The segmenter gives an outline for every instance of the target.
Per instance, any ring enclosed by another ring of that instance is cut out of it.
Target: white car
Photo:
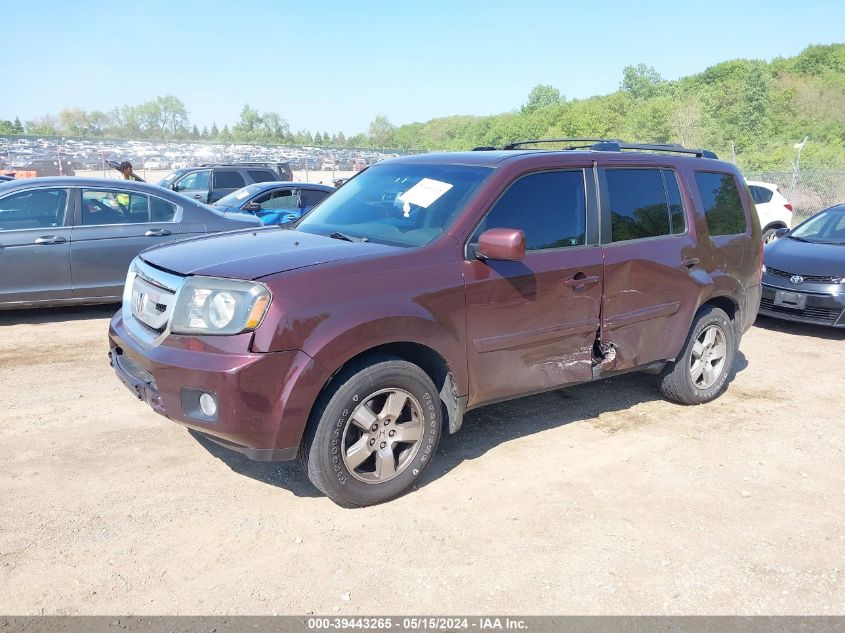
[[[163,157],[151,157],[146,160],[143,164],[143,169],[169,169],[169,163],[167,159]]]
[[[756,206],[762,232],[763,243],[767,244],[777,239],[776,231],[780,228],[791,228],[793,205],[780,193],[776,184],[756,181],[746,181]]]

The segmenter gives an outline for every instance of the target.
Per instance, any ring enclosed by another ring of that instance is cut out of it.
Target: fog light
[[[202,393],[199,398],[199,406],[202,413],[210,418],[216,417],[217,409],[217,404],[214,396],[208,393]]]

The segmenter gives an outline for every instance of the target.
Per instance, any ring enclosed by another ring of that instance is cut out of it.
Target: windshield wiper
[[[330,238],[343,240],[351,242],[367,242],[369,238],[365,237],[357,237],[347,234],[339,232],[333,232],[328,235]]]

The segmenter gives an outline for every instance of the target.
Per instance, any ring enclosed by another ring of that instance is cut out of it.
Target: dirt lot
[[[343,510],[318,495],[293,464],[256,464],[200,440],[135,400],[113,376],[107,362],[106,326],[113,307],[0,313],[0,591],[0,614],[466,613],[842,614],[845,604],[845,333],[763,320],[745,336],[729,391],[710,405],[686,409],[660,400],[651,376],[633,375],[484,408],[470,414],[460,434],[443,440],[438,457],[419,488],[393,503],[356,511]]]

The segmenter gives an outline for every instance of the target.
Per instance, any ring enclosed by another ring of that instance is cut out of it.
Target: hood
[[[241,279],[256,279],[273,274],[325,263],[360,257],[393,253],[402,248],[369,242],[348,242],[323,236],[271,227],[251,230],[209,235],[154,247],[141,253],[142,259],[160,268],[182,275],[201,275]]]
[[[767,245],[764,250],[764,265],[770,267],[795,274],[809,276],[829,276],[840,277],[845,276],[845,245],[811,243],[783,237]]]

